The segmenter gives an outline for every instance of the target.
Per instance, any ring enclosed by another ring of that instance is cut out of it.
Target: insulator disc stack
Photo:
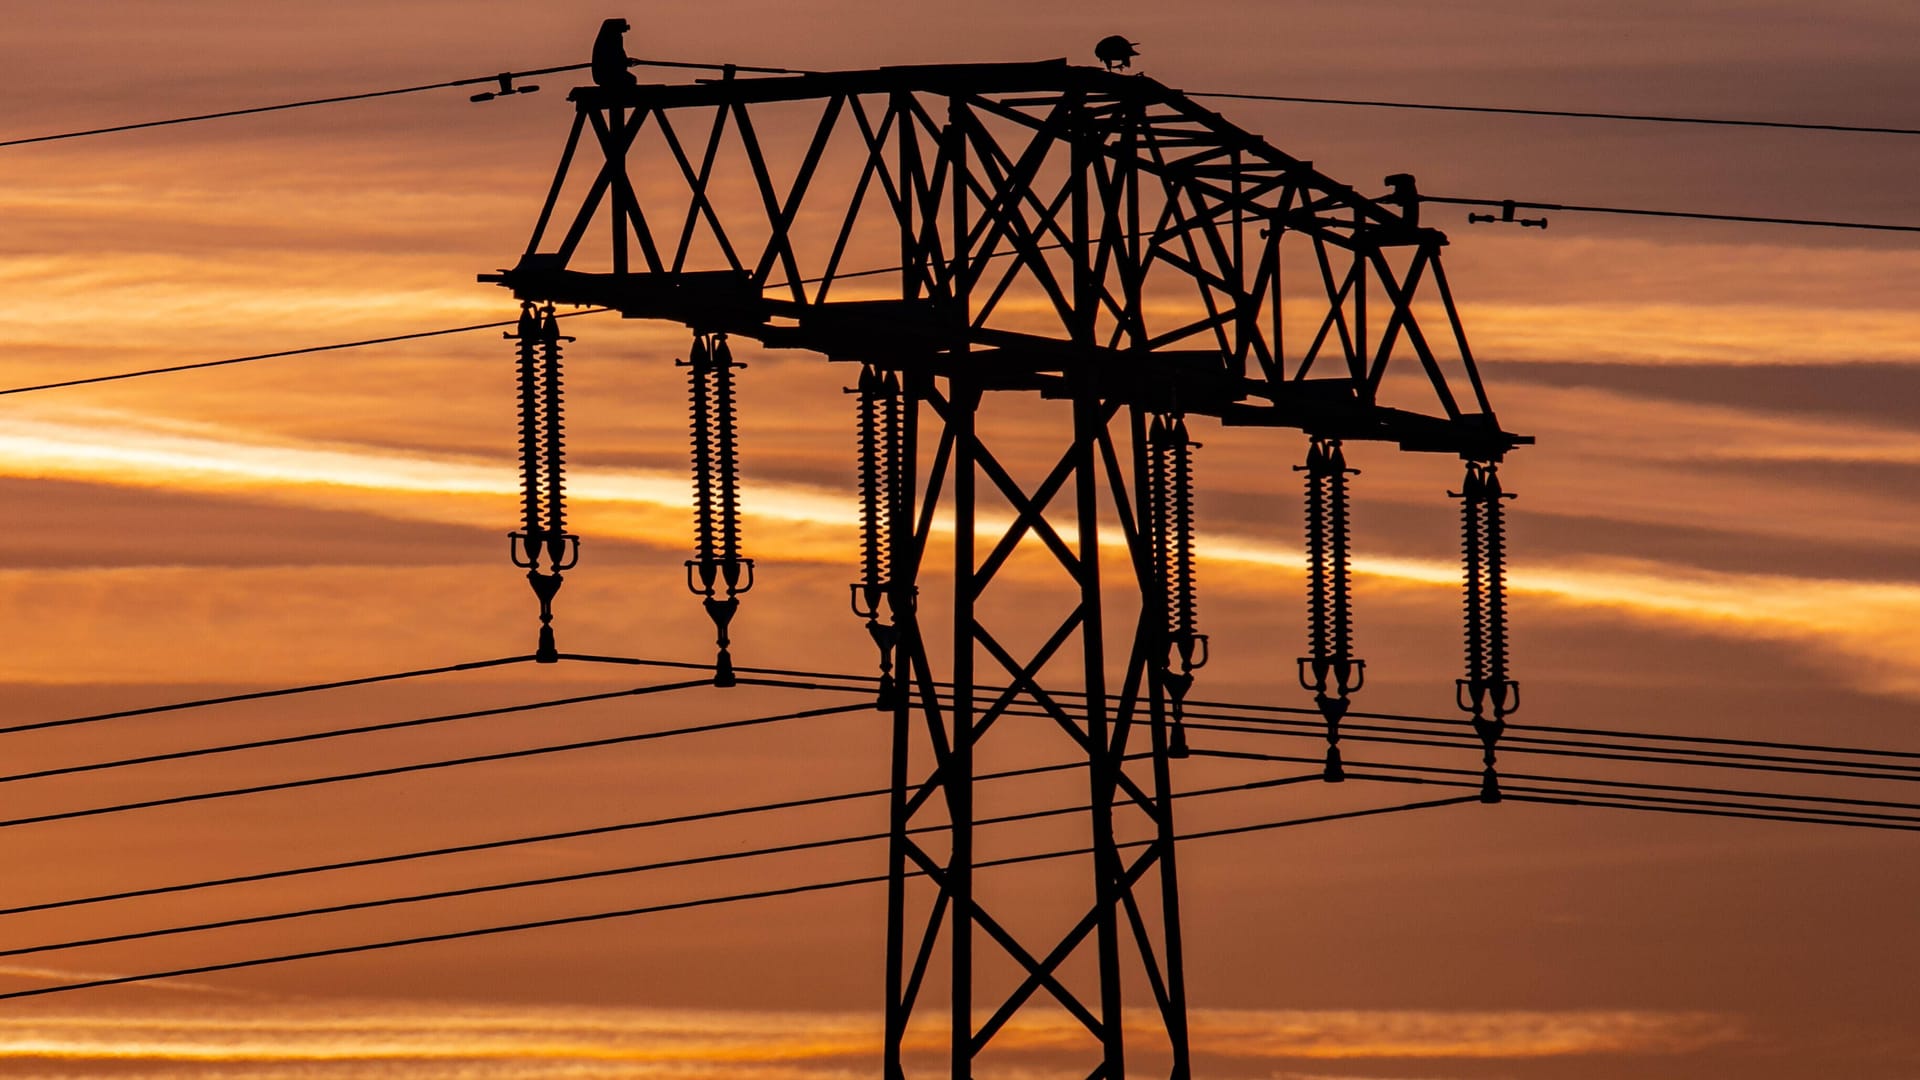
[[[516,342],[522,500],[522,528],[510,535],[510,554],[515,565],[524,569],[540,606],[540,628],[535,659],[546,664],[559,659],[552,628],[552,601],[562,585],[561,573],[577,564],[579,539],[566,531],[564,500],[564,412],[562,342],[574,340],[559,333],[555,309],[551,304],[541,307],[524,302],[516,330],[504,336]]]
[[[737,409],[734,385],[735,364],[725,334],[695,334],[688,362],[694,517],[694,557],[686,562],[688,589],[701,598],[716,631],[715,686],[735,685],[730,648],[729,625],[738,608],[738,597],[753,588],[753,560],[741,556],[739,515]]]
[[[1506,729],[1506,717],[1519,709],[1519,684],[1510,677],[1508,666],[1504,501],[1514,497],[1503,491],[1495,463],[1468,462],[1460,491],[1450,495],[1461,500],[1465,673],[1456,683],[1456,704],[1471,716],[1471,724],[1483,743],[1483,773],[1481,800],[1487,803],[1500,801],[1494,746]]]
[[[1345,775],[1338,745],[1340,723],[1350,706],[1351,696],[1364,685],[1365,662],[1352,655],[1351,529],[1348,478],[1358,472],[1347,466],[1339,439],[1316,437],[1310,441],[1305,464],[1295,468],[1304,474],[1304,499],[1309,655],[1298,659],[1299,685],[1313,693],[1327,727],[1327,747],[1323,776],[1328,782],[1340,782]]]
[[[1148,431],[1148,529],[1151,535],[1155,585],[1164,609],[1167,651],[1162,662],[1162,680],[1168,691],[1173,714],[1168,753],[1178,758],[1189,754],[1184,723],[1184,699],[1194,680],[1194,673],[1208,661],[1208,639],[1197,628],[1197,591],[1194,544],[1193,450],[1199,445],[1193,442],[1181,414],[1155,415]]]
[[[863,619],[878,651],[879,687],[875,708],[890,709],[896,704],[899,689],[894,674],[894,650],[898,637],[897,626],[883,614],[884,602],[890,593],[894,552],[893,527],[900,495],[902,447],[900,385],[896,376],[873,365],[864,365],[857,386],[848,392],[856,394],[857,472],[860,506],[860,580],[850,584],[850,604],[855,615]]]

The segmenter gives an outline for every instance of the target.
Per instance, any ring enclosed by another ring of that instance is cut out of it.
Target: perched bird
[[[592,76],[598,86],[611,88],[636,86],[637,79],[628,69],[628,58],[624,49],[623,34],[631,28],[626,19],[612,18],[602,23],[592,49]]]
[[[1130,42],[1124,35],[1113,35],[1103,39],[1097,43],[1094,50],[1096,58],[1103,62],[1107,70],[1130,67],[1131,58],[1137,55],[1137,43]]]

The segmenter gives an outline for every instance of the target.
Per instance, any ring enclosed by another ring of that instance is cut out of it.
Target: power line
[[[644,863],[395,896],[100,936],[0,949],[0,958],[212,931],[320,916],[586,881],[882,841],[890,838],[890,833],[882,831],[712,853]],[[1178,793],[1173,798],[1195,798],[1268,789],[1322,779],[1318,773],[1261,780]],[[974,827],[1003,825],[1088,812],[1094,807],[1084,804],[977,818],[970,823]],[[927,825],[904,830],[907,835],[923,835],[950,830],[948,825]]]
[[[147,121],[129,123],[0,141],[0,149],[11,147],[194,123],[206,121],[420,93],[438,90],[490,84],[510,87],[513,80],[592,68],[592,63],[576,64],[506,72],[406,87],[362,92]],[[720,71],[729,70],[768,74],[799,74],[803,72],[792,69],[649,59],[628,59],[628,66]]]
[[[412,94],[436,90],[503,82],[511,79],[586,69],[592,64],[575,64],[482,76],[399,88],[355,93],[260,106],[249,107],[149,121],[137,122],[0,141],[0,148],[42,143],[266,113]]]
[[[1624,739],[1699,743],[1704,745],[1886,757],[1920,760],[1920,752],[1705,736],[1693,736],[1632,730],[1618,730],[1527,724],[1502,740],[1529,738],[1531,732]],[[1189,698],[1187,716],[1194,716],[1193,709],[1215,709],[1309,717],[1317,730],[1324,730],[1321,711],[1313,708]],[[801,679],[831,679],[877,687],[878,677],[872,675],[772,667],[735,666],[739,673]],[[563,653],[559,658],[567,661],[711,671],[713,664],[648,658]],[[1347,718],[1427,724],[1458,729],[1464,722],[1461,718],[1354,710],[1344,714]],[[986,698],[1005,693],[1007,686],[990,685],[977,687],[976,697]],[[1085,693],[1056,689],[1048,692],[1058,698],[1084,699]],[[952,682],[935,680],[929,685],[951,692]],[[1110,704],[1119,700],[1112,694],[1105,698]]]
[[[1895,224],[1731,214],[1691,211],[1680,211],[1589,205],[1579,205],[1508,200],[1444,197],[1420,195],[1420,203],[1469,206],[1502,207],[1511,206],[1517,210],[1532,210],[1633,216],[1655,218],[1767,224],[1787,226],[1908,233],[1920,233],[1920,225]]]
[[[256,700],[521,663],[533,659],[529,654],[383,674],[66,718],[1,728],[1,735]],[[1631,729],[1620,730],[1529,724],[1506,735],[1502,743],[1539,742],[1545,745],[1605,746],[1610,744],[1563,743],[1536,735],[1568,735],[1620,740],[1696,743],[1701,745],[1920,760],[1920,752],[1874,748],[1675,734]],[[1324,730],[1320,712],[1311,708],[1205,699],[1189,699],[1189,717],[1202,718],[1206,709],[1309,718],[1305,725],[1316,731]],[[778,667],[736,666],[740,674],[802,680],[832,680],[871,689],[879,683],[875,675]],[[562,652],[561,661],[712,672],[712,663]],[[1463,723],[1459,718],[1356,710],[1345,714],[1349,720],[1372,720],[1433,725],[1456,729]],[[981,686],[976,693],[984,697],[1003,694],[1005,686]],[[1676,748],[1667,752],[1707,757],[1706,751]],[[1920,767],[1886,764],[1873,767],[1920,772]],[[1055,696],[1079,700],[1084,694],[1055,689]],[[1210,717],[1256,723],[1264,723],[1256,717]],[[1371,731],[1369,726],[1350,724],[1344,730]],[[934,681],[935,688],[951,690],[951,682]],[[845,690],[849,687],[821,685],[820,689]],[[1773,761],[1767,755],[1742,755]]]
[[[149,376],[220,367],[245,363],[466,333],[483,330],[517,326],[515,319],[393,335],[347,342],[298,348],[211,361],[197,362],[0,389],[0,396],[4,396],[111,382]],[[612,309],[601,307],[558,314],[559,318],[603,313]]]
[[[19,773],[0,775],[0,784],[151,764],[251,750],[286,746],[351,736],[407,729],[469,719],[485,718],[608,700],[641,696],[711,685],[710,680],[691,680],[480,709],[376,723],[109,760],[54,767]]]
[[[1518,802],[1597,808],[1619,809],[1684,815],[1785,822],[1900,831],[1920,831],[1920,822],[1909,824],[1877,824],[1873,822],[1817,818],[1783,814],[1701,809],[1685,805],[1650,805],[1622,802],[1611,802],[1574,793],[1552,794],[1536,794],[1523,791],[1506,797]],[[1625,798],[1617,795],[1612,798]]]
[[[4,735],[235,703],[287,696],[515,664],[532,660],[532,654],[469,662],[297,686],[259,691],[36,722],[0,728],[0,735]]]
[[[1586,213],[1802,227],[1906,233],[1920,233],[1920,225],[1916,225],[1650,209],[1422,195],[1420,202],[1447,205],[1501,207],[1511,204],[1516,210]],[[197,362],[0,389],[0,397],[275,359],[514,326],[515,322],[510,320],[416,332],[364,340],[308,347],[209,361]],[[892,273],[902,269],[896,265],[834,274],[836,280]],[[559,314],[560,318],[603,313],[613,309],[601,307]],[[1066,246],[1059,243],[1035,244],[1034,250],[1056,250]],[[1008,250],[984,256],[990,259],[1012,257],[1019,252]],[[819,284],[824,278],[803,278],[800,284]],[[768,283],[767,288],[783,287],[787,282]]]
[[[1705,745],[1744,747],[1769,750],[1782,750],[1920,759],[1920,752],[1705,736],[1694,736],[1636,730],[1620,730],[1528,724],[1515,731],[1626,739],[1697,743]],[[1191,707],[1231,709],[1244,712],[1271,713],[1309,717],[1319,721],[1322,715],[1318,709],[1193,699],[1187,699]],[[1460,718],[1433,717],[1416,714],[1369,712],[1355,710],[1344,714],[1350,718],[1441,725],[1456,727],[1463,722]]]
[[[1920,781],[1920,770],[1898,765],[1877,766],[1901,772],[1871,772],[1851,767],[1856,763],[1774,757],[1762,761],[1744,760],[1762,755],[1730,755],[1712,751],[1667,751],[1698,756],[1671,757],[1627,747],[1605,751],[1561,748],[1570,745],[1549,739],[1503,738],[1500,746],[1507,753],[1661,765],[1671,765],[1912,783]],[[1449,749],[1479,749],[1479,743],[1471,737],[1437,738],[1416,732],[1408,736],[1352,733],[1388,730],[1367,725],[1343,726],[1341,737],[1352,741]],[[1268,726],[1253,727],[1207,723],[1203,719],[1214,714],[1186,713],[1187,726],[1199,730],[1317,739],[1325,737],[1325,729],[1283,730]],[[1268,725],[1284,722],[1264,721]]]
[[[241,787],[192,793],[0,820],[0,829],[235,797],[284,791],[358,780],[380,778],[467,765],[505,761],[541,755],[627,744],[682,735],[699,734],[871,709],[870,704],[862,703],[790,712],[722,722],[461,757]],[[615,692],[607,697],[617,697],[629,692]]]
[[[1857,134],[1920,135],[1920,129],[1873,125],[1730,118],[1504,106],[1487,106],[1224,91],[1185,91],[1187,97],[1402,110],[1581,119],[1673,125],[1691,125]],[[413,86],[362,92],[147,121],[129,123],[0,141],[0,148],[11,147],[244,116],[488,84],[510,85],[512,80],[589,69],[590,62],[518,71],[511,71]],[[653,59],[628,59],[629,67],[781,74],[809,74],[806,69]]]
[[[1741,119],[1692,116],[1493,106],[1474,106],[1418,102],[1278,95],[1246,92],[1192,91],[1187,96],[1197,98],[1231,99],[1370,108],[1584,119],[1680,125],[1698,125],[1785,130],[1911,136],[1920,135],[1920,129],[1898,127],[1817,122]]]
[[[203,880],[28,904],[0,910],[0,916],[6,916],[274,880],[550,842],[742,816],[873,798],[889,794],[892,788],[875,788],[735,807],[455,845]],[[979,774],[975,781],[994,781],[1086,768],[1084,760]],[[1144,755],[1126,755],[1122,760],[1140,760]]]
[[[1692,799],[1680,796],[1640,795],[1619,791],[1602,793],[1605,797],[1682,805],[1697,808],[1689,812],[1718,816],[1852,827],[1920,831],[1920,816],[1879,814],[1843,809],[1829,810],[1816,807],[1761,807],[1719,800]],[[1480,790],[1482,782],[1478,771],[1380,762],[1350,763],[1347,778]],[[1597,787],[1662,788],[1669,791],[1710,793],[1718,790],[1618,782],[1586,778],[1540,776],[1527,774],[1502,774],[1502,797],[1508,794],[1507,780],[1526,780]],[[1276,755],[1194,748],[1193,756],[1295,764],[1313,764],[1322,761],[1317,757]],[[1512,792],[1567,796],[1591,796],[1593,792],[1569,792],[1565,790],[1515,787]],[[1740,792],[1745,797],[1802,799],[1769,793]],[[1386,770],[1410,775],[1367,775],[1353,771],[1367,769]]]
[[[1802,756],[1673,746],[1661,748],[1634,745],[1626,739],[1654,736],[1671,742],[1690,741],[1687,737],[1544,727],[1511,732],[1502,743],[1511,752],[1596,760],[1735,769],[1904,782],[1920,780],[1920,766],[1890,763],[1872,764]],[[2,783],[118,768],[520,712],[706,685],[700,680],[445,714],[45,769],[0,777]],[[1307,710],[1226,702],[1194,702],[1224,711],[1313,716],[1298,721],[1189,709],[1185,716],[1194,729],[1231,733],[1323,738],[1323,722]],[[747,684],[790,689],[862,693],[876,681],[871,677],[780,668],[742,667],[741,674],[777,676],[771,679],[749,677]],[[1447,734],[1436,737],[1414,729],[1348,722],[1345,736],[1355,741],[1449,749],[1469,747],[1472,739]],[[1903,752],[1708,738],[1699,740],[1714,745],[1784,747],[1814,752],[1909,758],[1920,756]],[[49,722],[10,730],[22,730],[315,689],[310,686]],[[563,653],[562,660],[711,671],[711,664]],[[1623,741],[1606,743],[1529,735],[1531,730],[1581,732]],[[1349,717],[1381,717],[1458,727],[1458,720],[1397,714],[1351,713]],[[424,670],[434,672],[518,662],[522,657]],[[403,673],[323,684],[319,688],[410,676]],[[982,687],[975,700],[994,700],[1006,687]],[[1045,716],[1044,712],[1008,708],[1008,715]],[[818,683],[822,677],[847,685]]]
[[[888,880],[887,875],[870,875],[637,907],[537,920],[217,963],[0,993],[0,1001],[179,977],[202,975],[290,962],[588,923],[658,913],[882,883]],[[1214,829],[1180,835],[1176,840],[1194,840],[1455,805],[1474,801],[1473,795]],[[975,862],[976,870],[1091,854],[1091,848],[1083,847]],[[1154,841],[1129,841],[1114,845],[1122,849],[1142,847]],[[907,876],[925,876],[923,871],[908,871]]]

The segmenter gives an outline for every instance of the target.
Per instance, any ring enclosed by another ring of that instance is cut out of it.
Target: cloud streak
[[[502,467],[451,455],[411,455],[371,449],[244,441],[210,428],[160,429],[133,416],[96,414],[86,420],[21,420],[0,435],[0,458],[11,475],[216,493],[362,512],[398,519],[460,524],[512,520],[512,475]],[[1860,686],[1879,691],[1920,697],[1920,585],[1690,570],[1642,561],[1551,559],[1517,567],[1511,582],[1516,591],[1566,609],[1596,611],[1681,626],[1690,631],[1791,643],[1813,648]],[[676,472],[636,470],[580,470],[572,480],[582,528],[600,536],[671,547],[681,544],[688,481]],[[771,546],[786,558],[838,562],[854,522],[849,498],[797,484],[756,483],[748,491],[750,520],[769,528]],[[1246,584],[1260,586],[1260,570],[1298,574],[1300,553],[1260,537],[1206,535],[1201,556]],[[1383,584],[1435,589],[1456,588],[1458,570],[1449,563],[1409,558],[1360,558],[1355,569]]]

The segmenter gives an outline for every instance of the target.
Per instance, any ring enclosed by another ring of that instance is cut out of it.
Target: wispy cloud
[[[195,1066],[246,1065],[274,1078],[325,1063],[357,1063],[379,1076],[442,1076],[480,1068],[487,1077],[547,1077],[614,1068],[623,1076],[727,1076],[821,1080],[869,1072],[881,1050],[879,1018],[866,1014],[437,1005],[414,1002],[278,1002],[247,1006],[102,1011],[93,1015],[41,1015],[0,1018],[0,1053],[14,1060],[143,1064],[183,1075]],[[1683,1053],[1739,1039],[1741,1026],[1721,1014],[1637,1011],[1335,1011],[1197,1009],[1192,1015],[1194,1048],[1210,1058],[1257,1062],[1394,1059],[1435,1061]],[[1007,1033],[1009,1042],[1040,1049],[1084,1033],[1071,1018],[1042,1011],[1024,1016]],[[938,1051],[946,1033],[936,1020],[911,1041],[913,1054]],[[1051,1078],[1057,1071],[1036,1058],[1023,1072]],[[1128,1024],[1146,1030],[1144,1014]]]
[[[0,462],[10,475],[231,493],[261,499],[355,510],[399,519],[457,523],[511,520],[512,476],[496,466],[452,455],[424,456],[360,448],[249,441],[207,430],[159,430],[133,416],[97,417],[88,425],[56,420],[20,420],[0,434]],[[1550,559],[1519,567],[1511,580],[1516,591],[1568,608],[1604,610],[1634,618],[1682,624],[1690,630],[1796,643],[1836,662],[1858,686],[1920,697],[1920,585],[1779,575],[1719,573],[1645,562]],[[584,527],[604,536],[676,547],[683,543],[686,479],[663,470],[580,470],[572,481]],[[840,560],[854,521],[850,499],[796,484],[764,483],[751,488],[747,511],[781,558]],[[1257,586],[1245,571],[1262,569],[1287,573],[1289,590],[1301,560],[1297,550],[1259,537],[1206,534],[1200,554],[1219,568]],[[1419,588],[1454,588],[1459,570],[1447,562],[1401,558],[1362,558],[1355,569],[1378,580]]]

